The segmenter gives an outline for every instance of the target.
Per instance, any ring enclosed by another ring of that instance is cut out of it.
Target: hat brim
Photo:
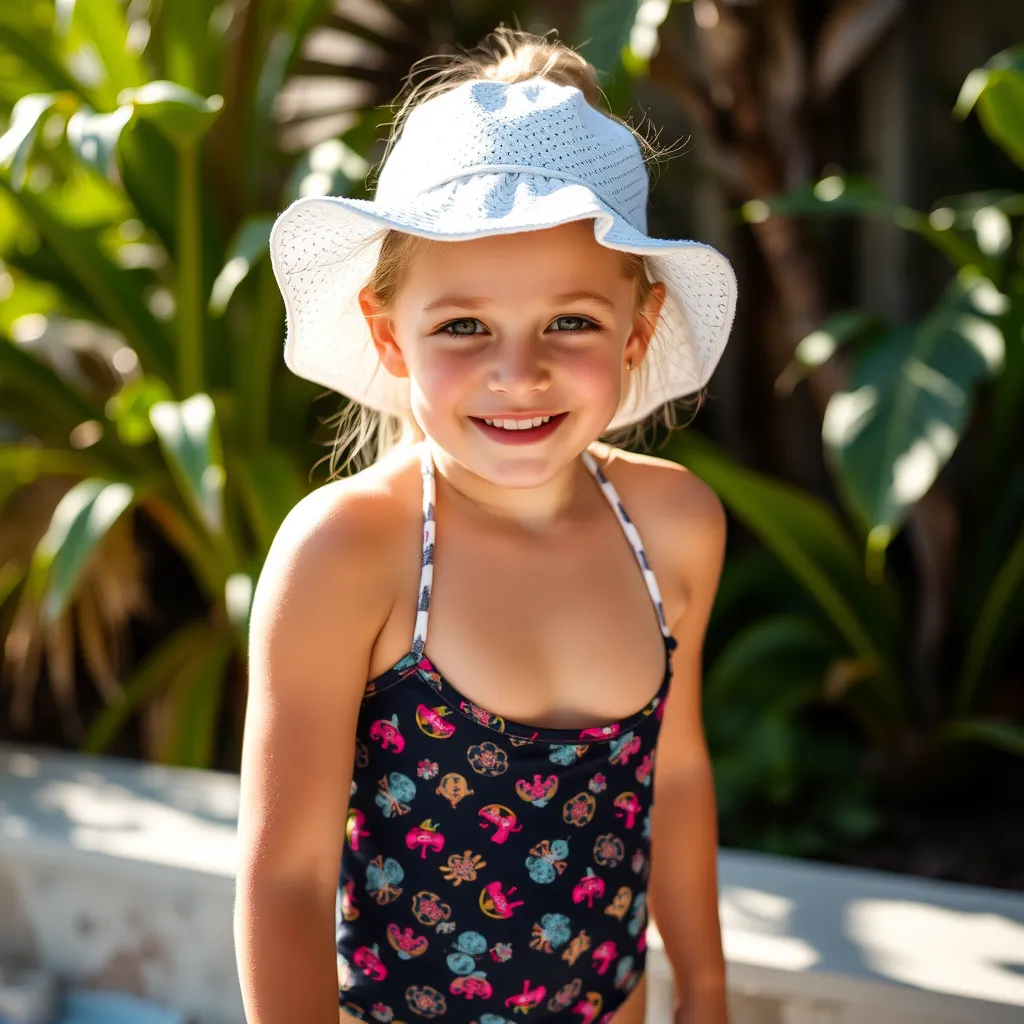
[[[647,256],[651,280],[665,282],[667,295],[648,351],[642,389],[632,385],[608,430],[635,424],[667,402],[695,393],[707,383],[725,348],[735,311],[736,279],[728,260],[713,247],[694,241],[651,238],[636,229],[584,185],[527,174],[492,173],[458,178],[417,197],[414,205],[389,207],[376,201],[327,196],[295,200],[276,220],[270,236],[271,263],[285,302],[287,322],[284,359],[291,371],[381,412],[403,415],[409,410],[408,379],[393,377],[382,367],[358,302],[358,293],[369,281],[379,256],[382,229],[393,229],[436,241],[458,241],[553,227],[592,218],[596,241],[608,248]]]

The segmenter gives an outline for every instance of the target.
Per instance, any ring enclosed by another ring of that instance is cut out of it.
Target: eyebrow
[[[479,309],[485,307],[489,300],[481,297],[450,295],[445,295],[423,307],[423,312],[428,312],[443,308],[454,307],[472,309]],[[551,297],[551,301],[558,303],[566,303],[584,300],[589,300],[614,310],[614,304],[606,297],[594,292],[586,291],[574,291],[557,295]]]

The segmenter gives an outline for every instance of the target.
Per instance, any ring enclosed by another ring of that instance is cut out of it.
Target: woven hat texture
[[[630,129],[593,108],[577,88],[534,78],[516,84],[474,79],[414,107],[380,172],[373,201],[331,196],[299,198],[277,217],[270,238],[272,265],[286,305],[285,361],[293,372],[385,413],[406,414],[409,408],[408,379],[393,377],[381,366],[357,298],[377,263],[382,230],[389,228],[440,241],[456,241],[551,227],[577,220],[593,219],[596,241],[608,248],[647,256],[651,280],[665,282],[667,294],[645,361],[645,384],[638,390],[635,373],[610,430],[636,423],[665,402],[696,392],[708,382],[726,344],[735,309],[736,280],[728,260],[713,247],[692,241],[647,237],[648,176],[639,146]]]

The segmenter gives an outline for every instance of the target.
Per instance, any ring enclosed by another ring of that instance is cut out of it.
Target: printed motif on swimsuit
[[[423,445],[423,557],[415,635],[410,653],[368,685],[358,724],[355,765],[337,899],[337,950],[339,1007],[358,1019],[393,1024],[437,1020],[445,1024],[542,1024],[569,1019],[591,1024],[608,1024],[644,972],[654,752],[670,678],[670,654],[676,642],[667,629],[658,589],[637,533],[612,486],[588,452],[583,458],[622,525],[648,586],[665,643],[665,672],[658,692],[647,705],[618,723],[579,730],[540,729],[508,721],[464,699],[425,655],[435,536],[433,465]]]

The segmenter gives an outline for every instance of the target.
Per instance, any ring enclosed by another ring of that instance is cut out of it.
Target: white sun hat
[[[358,292],[368,283],[379,256],[382,229],[393,229],[432,240],[457,241],[545,228],[593,218],[595,241],[611,249],[647,256],[651,281],[664,281],[667,294],[645,361],[643,388],[631,374],[629,390],[608,429],[635,424],[664,403],[694,393],[707,383],[725,347],[735,310],[736,279],[728,260],[714,248],[694,241],[650,238],[646,233],[648,175],[637,140],[628,128],[592,107],[579,89],[537,77],[512,84],[475,78],[413,108],[380,173],[373,201],[331,196],[299,198],[277,217],[270,238],[271,261],[286,306],[285,362],[293,372],[383,413],[409,414],[409,381],[392,375],[381,365],[358,301]]]

